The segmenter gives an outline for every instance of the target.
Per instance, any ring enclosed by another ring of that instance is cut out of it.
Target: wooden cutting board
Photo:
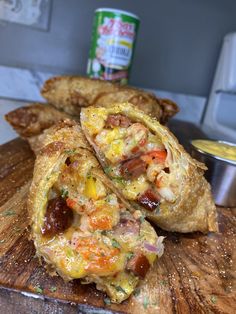
[[[236,313],[236,292],[235,269],[236,261],[235,257],[236,247],[236,221],[235,217],[236,209],[218,209],[219,215],[220,233],[204,235],[198,233],[182,235],[175,233],[168,233],[158,229],[158,234],[166,236],[165,243],[165,253],[148,274],[146,279],[136,291],[135,295],[120,305],[106,305],[104,301],[105,295],[95,289],[93,285],[81,285],[79,280],[66,283],[59,277],[50,277],[35,256],[35,251],[32,241],[28,240],[28,219],[26,201],[34,164],[34,156],[27,143],[20,139],[16,139],[0,147],[0,286],[5,288],[42,294],[48,298],[52,298],[74,302],[86,310],[87,305],[91,312],[91,307],[104,308],[110,313],[110,311],[125,313],[159,313],[163,314],[170,313]],[[98,313],[97,309],[92,313]]]

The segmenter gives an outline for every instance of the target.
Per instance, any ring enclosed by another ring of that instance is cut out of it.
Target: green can
[[[88,77],[119,82],[122,84],[127,84],[131,67],[137,34],[140,21],[137,15],[125,11],[107,8],[100,8],[95,11],[95,17],[93,27],[91,48],[90,49],[87,71]]]

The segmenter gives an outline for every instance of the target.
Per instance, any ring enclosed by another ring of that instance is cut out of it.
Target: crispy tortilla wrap
[[[217,231],[216,209],[212,197],[209,185],[203,175],[206,169],[205,165],[193,159],[178,142],[174,135],[157,121],[128,103],[114,105],[109,108],[100,108],[90,107],[82,109],[81,116],[81,122],[82,128],[88,140],[93,147],[104,169],[111,179],[116,187],[134,207],[142,210],[149,219],[165,230],[181,232],[203,231],[201,232]]]
[[[139,89],[126,86],[121,86],[115,83],[76,76],[64,76],[59,77],[54,77],[46,81],[42,89],[41,94],[49,103],[62,110],[74,116],[79,115],[81,107],[96,106],[110,107],[111,103],[124,102],[129,102],[136,106],[147,114],[149,114],[154,117],[162,123],[165,123],[170,118],[178,112],[178,106],[173,101],[159,98],[152,94]]]
[[[49,105],[37,103],[34,103],[27,106],[16,109],[6,114],[5,117],[6,120],[22,138],[28,141],[33,151],[36,152],[40,148],[40,144],[38,138],[39,135],[43,133],[43,131],[49,128],[58,122],[62,120],[68,118],[72,118],[64,112],[62,112]]]
[[[43,258],[53,271],[57,273],[66,280],[81,278],[84,284],[94,282],[99,290],[105,291],[112,301],[119,303],[128,298],[140,280],[144,278],[149,269],[156,259],[162,255],[163,251],[162,237],[157,236],[154,229],[143,217],[139,210],[134,211],[128,210],[130,205],[124,201],[111,185],[109,180],[100,167],[99,163],[93,155],[91,149],[82,133],[79,124],[66,120],[44,132],[40,142],[42,148],[36,159],[32,184],[30,190],[28,205],[31,218],[32,236],[38,256]]]

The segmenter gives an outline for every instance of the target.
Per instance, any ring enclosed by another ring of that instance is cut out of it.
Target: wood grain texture
[[[175,233],[167,233],[157,228],[158,234],[166,236],[165,243],[165,253],[148,274],[145,280],[136,291],[135,295],[120,305],[104,305],[105,294],[97,291],[93,285],[81,285],[79,279],[65,284],[60,277],[50,277],[43,266],[35,256],[34,244],[28,238],[28,219],[26,201],[34,164],[34,156],[27,143],[19,138],[0,147],[0,287],[0,299],[1,309],[11,309],[11,313],[57,313],[87,313],[105,313],[101,309],[107,309],[107,314],[111,311],[125,313],[147,313],[151,314],[186,313],[236,313],[236,282],[235,278],[236,252],[236,209],[218,209],[219,215],[220,233],[204,235],[198,233],[182,235]],[[47,301],[28,299],[10,290],[17,290],[35,293],[41,292],[41,297],[45,297]],[[55,303],[50,299],[58,299],[74,304]],[[27,305],[35,311],[26,312]],[[17,311],[21,308],[22,312]],[[23,297],[24,301],[20,301]]]

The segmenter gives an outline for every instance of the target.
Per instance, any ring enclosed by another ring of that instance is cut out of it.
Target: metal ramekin
[[[206,164],[209,169],[205,172],[205,176],[207,180],[211,185],[212,189],[212,193],[216,204],[220,206],[227,207],[236,207],[236,162],[213,155],[205,152],[197,148],[193,145],[191,140],[191,155],[196,159]],[[224,141],[214,141],[216,142],[228,144],[232,146],[236,146],[236,144]]]

